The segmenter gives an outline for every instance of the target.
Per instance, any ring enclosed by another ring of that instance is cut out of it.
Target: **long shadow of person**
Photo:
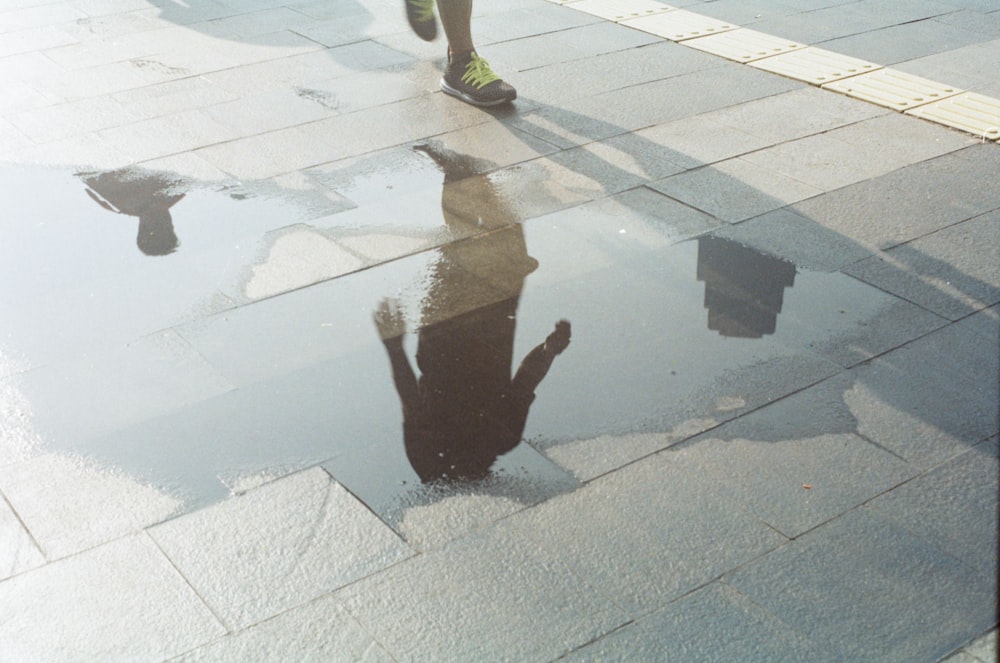
[[[176,182],[154,173],[138,173],[129,169],[96,173],[83,173],[79,175],[88,187],[86,193],[103,208],[115,213],[138,218],[139,222],[136,243],[141,252],[150,256],[163,256],[174,252],[179,247],[179,241],[174,229],[170,208],[185,197],[186,193],[176,192]]]
[[[468,185],[460,193],[448,185],[475,174],[476,163],[429,145],[417,148],[431,156],[446,173],[441,205],[447,227],[456,234],[467,235],[470,225],[494,230],[474,239],[450,243],[442,248],[423,301],[416,362],[421,374],[418,380],[404,351],[405,320],[397,302],[384,299],[373,316],[391,364],[393,378],[402,406],[405,450],[410,464],[423,482],[476,480],[485,478],[498,458],[514,449],[521,440],[534,393],[555,360],[570,344],[571,324],[561,319],[545,340],[530,351],[511,378],[518,303],[525,279],[538,265],[528,254],[521,225],[510,222],[511,214],[486,177],[478,177],[477,192],[470,199]],[[490,269],[490,257],[503,261],[498,270]]]

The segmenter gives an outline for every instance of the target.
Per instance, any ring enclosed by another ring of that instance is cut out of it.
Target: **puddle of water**
[[[355,161],[343,171],[315,171],[309,177],[358,200],[384,200],[333,214],[346,198],[313,205],[315,191],[278,193],[234,183],[209,189],[165,175],[132,171],[81,174],[26,169],[9,173],[19,186],[15,216],[31,220],[0,256],[11,320],[4,344],[35,368],[16,376],[47,450],[90,457],[164,490],[191,509],[295,470],[320,464],[409,539],[430,546],[455,524],[455,505],[475,503],[480,518],[492,519],[572,488],[604,466],[588,441],[648,434],[689,436],[823,378],[883,348],[867,326],[899,301],[844,275],[803,272],[787,261],[721,238],[700,234],[690,218],[677,227],[654,211],[648,196],[622,195],[612,218],[604,201],[533,218],[538,209],[565,209],[568,199],[551,188],[526,202],[517,196],[540,172],[529,167],[496,173],[489,163],[462,157],[430,143]],[[435,248],[357,272],[370,258],[349,249],[350,240],[381,232],[409,236]],[[346,251],[317,259],[318,271],[282,282],[297,254],[327,241]],[[618,450],[618,465],[656,449],[649,436]],[[349,275],[297,290],[330,277],[326,268],[350,254]],[[268,298],[242,307],[254,277]],[[44,265],[25,246],[51,249]]]

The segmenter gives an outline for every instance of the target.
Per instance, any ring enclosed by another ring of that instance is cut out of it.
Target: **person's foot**
[[[461,54],[451,54],[440,84],[443,91],[473,105],[486,107],[512,102],[517,96],[515,88],[505,82],[491,70],[487,61],[479,57],[474,51]]]
[[[437,32],[437,26],[434,12],[435,0],[404,0],[408,20],[411,27],[416,34],[423,40],[428,41],[435,39]]]

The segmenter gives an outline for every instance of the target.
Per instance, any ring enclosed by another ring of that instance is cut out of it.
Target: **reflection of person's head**
[[[174,252],[179,245],[179,240],[175,233],[171,216],[167,207],[144,210],[139,217],[139,225],[137,237],[138,248],[146,255],[153,256],[163,256]]]

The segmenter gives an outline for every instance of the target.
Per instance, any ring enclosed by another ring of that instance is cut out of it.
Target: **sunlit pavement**
[[[998,384],[1000,336],[1000,105],[1000,4],[997,0],[611,1],[478,0],[473,25],[481,55],[519,91],[516,103],[484,112],[439,92],[444,42],[423,43],[408,30],[401,1],[9,0],[0,5],[0,179],[4,201],[0,290],[0,661],[915,661],[988,662],[996,659]],[[896,83],[873,92],[855,76],[870,70]],[[757,52],[729,39],[749,35]]]

